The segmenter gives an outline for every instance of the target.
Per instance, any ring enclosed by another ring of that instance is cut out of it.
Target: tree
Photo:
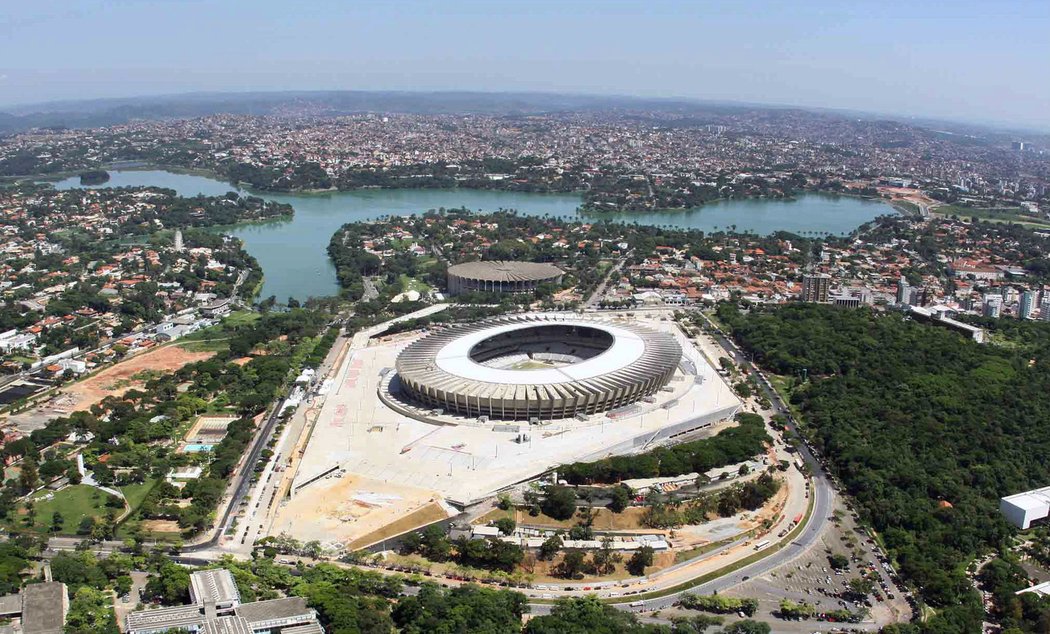
[[[619,610],[612,606],[603,604],[596,596],[585,597],[559,600],[552,609],[550,614],[532,618],[525,626],[524,634],[658,634],[667,631],[660,626],[639,623],[635,614]]]
[[[551,485],[546,488],[544,497],[541,503],[541,509],[543,513],[554,519],[561,520],[566,520],[572,518],[576,511],[576,496],[574,492],[571,488],[560,485]]]
[[[622,560],[622,555],[613,550],[612,545],[612,538],[608,536],[602,539],[600,547],[592,555],[592,566],[596,574],[601,575],[605,575],[611,573],[615,568],[615,564]]]
[[[628,506],[632,497],[632,492],[630,488],[625,485],[620,485],[613,488],[611,492],[611,500],[608,506],[609,509],[616,513],[622,513]]]
[[[80,587],[75,591],[70,603],[65,625],[65,632],[69,634],[119,634],[112,606],[111,594],[89,587]]]
[[[559,535],[555,534],[544,540],[539,549],[539,558],[545,561],[549,561],[553,559],[561,549],[563,545],[563,541]]]
[[[73,591],[81,586],[85,586],[101,590],[106,586],[108,581],[94,554],[90,552],[60,552],[51,560],[51,568],[53,579],[64,583]]]
[[[60,512],[56,510],[52,515],[51,522],[50,531],[54,533],[60,532],[64,524],[64,518]]]
[[[176,564],[169,562],[162,565],[158,573],[150,576],[143,593],[144,598],[158,601],[166,605],[180,605],[189,601],[189,579],[190,575],[188,570]]]
[[[701,634],[707,631],[709,628],[721,625],[724,620],[720,617],[716,617],[702,614],[690,617],[672,617],[672,634]]]
[[[400,597],[392,613],[393,621],[399,632],[406,634],[452,634],[460,632],[478,634],[490,632],[520,632],[522,615],[528,610],[526,597],[520,593],[496,590],[470,585],[449,589],[443,589],[431,583],[422,584],[418,595]],[[382,630],[361,628],[355,631],[367,631],[378,632]]]
[[[35,489],[39,481],[37,466],[36,462],[31,456],[26,456],[20,465],[19,482],[22,492],[29,492]]]
[[[769,624],[748,619],[745,619],[731,624],[723,629],[724,634],[770,634],[771,628]]]
[[[556,567],[556,574],[567,579],[573,579],[581,575],[585,567],[585,557],[584,553],[578,550],[571,550],[564,555],[561,562]]]
[[[633,553],[626,566],[627,570],[633,575],[637,576],[641,576],[645,574],[645,568],[652,565],[654,560],[654,549],[648,545],[644,545]]]
[[[513,534],[516,528],[516,523],[513,518],[508,517],[504,517],[498,519],[495,523],[495,525],[503,535],[509,535]]]
[[[828,558],[829,565],[836,570],[845,570],[849,568],[849,558],[841,553],[832,553]]]

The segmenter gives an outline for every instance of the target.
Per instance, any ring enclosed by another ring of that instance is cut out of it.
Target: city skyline
[[[5,34],[0,49],[8,62],[0,68],[0,108],[51,101],[186,93],[304,90],[366,90],[538,92],[696,99],[838,109],[1050,130],[1046,107],[1050,90],[1033,82],[1050,50],[1039,34],[1050,22],[1050,7],[1036,2],[963,2],[940,6],[865,2],[836,7],[822,2],[800,2],[785,6],[751,1],[730,7],[670,1],[642,4],[633,2],[505,5],[498,7],[466,0],[436,5],[403,5],[314,3],[293,13],[276,3],[256,2],[248,12],[239,3],[145,3],[131,0],[118,3],[36,3],[14,9],[0,29]]]

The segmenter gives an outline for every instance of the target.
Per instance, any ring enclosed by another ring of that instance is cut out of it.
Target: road
[[[584,303],[584,308],[587,309],[593,308],[600,300],[610,279],[619,271],[626,262],[627,258],[633,253],[633,250],[627,253],[607,272],[605,276]]]
[[[218,545],[232,523],[232,519],[239,508],[240,504],[251,488],[254,469],[278,421],[284,400],[283,396],[267,416],[261,430],[256,435],[248,455],[235,477],[235,483],[232,487],[233,493],[223,513],[217,528],[208,540],[184,547],[183,552],[192,553],[210,549]]]
[[[834,502],[834,486],[806,444],[800,442],[799,453],[810,470],[814,504],[811,516],[801,533],[787,546],[758,561],[743,567],[729,574],[680,592],[653,599],[641,600],[642,605],[635,605],[639,600],[624,599],[625,603],[615,604],[620,609],[637,612],[666,608],[674,604],[683,593],[707,594],[724,591],[745,581],[749,578],[764,574],[786,564],[817,543],[828,525]],[[790,416],[790,411],[782,401],[779,394],[771,388],[766,379],[741,350],[714,324],[704,315],[715,339],[724,351],[734,357],[735,361],[760,377],[759,384],[772,406],[774,413]],[[543,614],[549,612],[550,604],[532,604],[533,614]]]

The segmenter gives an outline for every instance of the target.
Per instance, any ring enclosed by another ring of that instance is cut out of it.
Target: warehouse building
[[[1001,498],[1000,510],[1009,522],[1023,530],[1027,530],[1033,522],[1047,517],[1050,513],[1050,487],[1041,488]]]

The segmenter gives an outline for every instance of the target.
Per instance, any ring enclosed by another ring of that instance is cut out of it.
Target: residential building
[[[830,276],[825,274],[808,274],[803,276],[803,282],[801,296],[802,302],[821,303],[829,302]]]
[[[907,305],[911,303],[912,292],[910,286],[905,278],[900,277],[897,284],[896,303],[899,305]]]
[[[1019,319],[1028,319],[1032,317],[1036,306],[1036,292],[1033,290],[1026,290],[1021,295],[1018,316]]]

